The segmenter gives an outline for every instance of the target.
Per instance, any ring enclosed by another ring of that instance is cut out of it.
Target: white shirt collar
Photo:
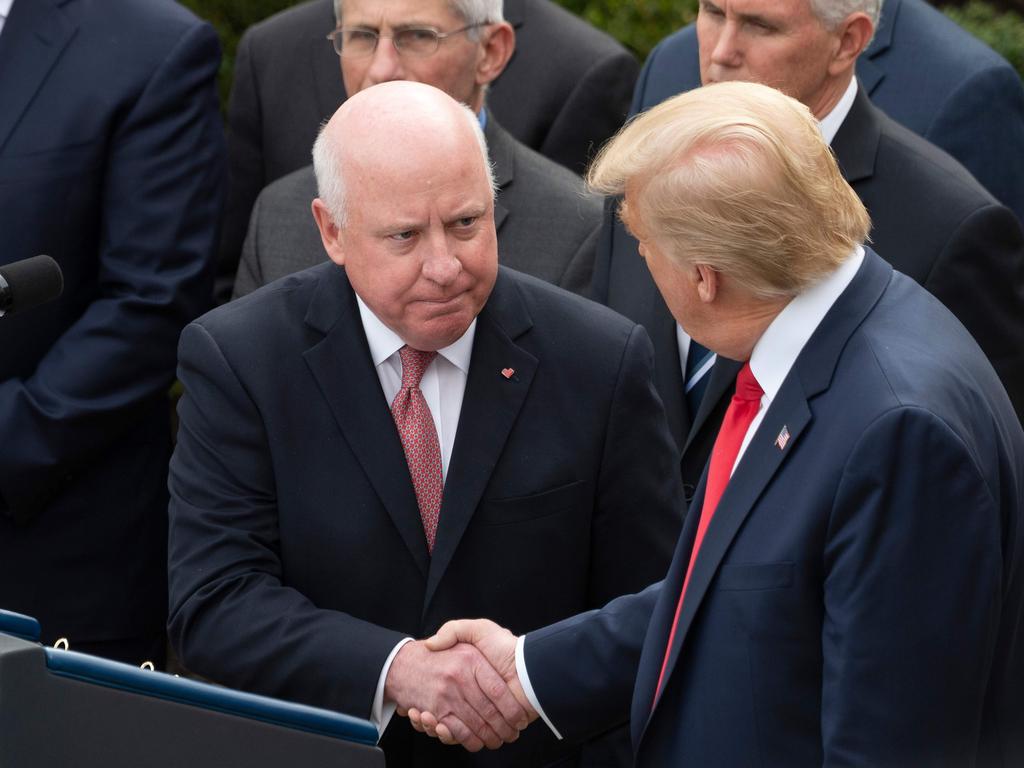
[[[366,336],[375,368],[395,354],[405,343],[396,333],[383,323],[357,294],[356,296],[363,328]],[[438,350],[438,354],[468,375],[476,324],[475,317],[464,334],[449,346]]]
[[[2,31],[7,17],[9,17],[11,8],[13,4],[13,0],[0,0],[0,31]]]
[[[852,77],[844,93],[833,109],[820,121],[819,126],[824,140],[830,145],[849,112],[856,96],[857,90],[857,82],[856,77]]]
[[[794,298],[771,323],[754,346],[750,360],[751,370],[765,394],[764,405],[768,405],[777,395],[784,381],[803,348],[829,310],[853,279],[864,260],[864,250],[859,245],[854,252],[832,273]]]

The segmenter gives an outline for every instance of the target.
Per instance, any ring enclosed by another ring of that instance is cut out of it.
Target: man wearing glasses
[[[503,129],[485,106],[485,90],[504,70],[515,50],[515,31],[503,18],[501,0],[431,0],[425,3],[408,0],[336,0],[337,29],[328,35],[339,57],[346,92],[351,95],[378,83],[406,79],[431,84],[470,108],[481,118],[498,187],[496,221],[501,263],[580,294],[589,288],[597,229],[601,217],[600,201],[585,193],[581,180],[573,173],[523,145]],[[254,206],[234,288],[234,297],[248,294],[257,287],[326,259],[309,207],[317,192],[311,165],[273,182],[262,192]]]

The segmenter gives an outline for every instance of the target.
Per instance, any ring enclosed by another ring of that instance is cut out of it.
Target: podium
[[[236,691],[70,651],[45,648],[38,643],[39,625],[33,618],[0,610],[0,768],[165,768],[282,767],[383,768],[384,754],[376,747],[377,731],[369,722],[335,712]]]

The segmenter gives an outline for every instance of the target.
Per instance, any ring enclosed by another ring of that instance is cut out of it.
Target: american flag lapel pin
[[[787,426],[784,425],[778,434],[774,442],[780,451],[784,449],[790,439],[790,433]]]

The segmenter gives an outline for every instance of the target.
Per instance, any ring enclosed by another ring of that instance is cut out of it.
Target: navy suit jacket
[[[402,636],[427,637],[449,618],[485,615],[521,631],[537,628],[662,578],[681,524],[681,496],[664,417],[651,382],[651,349],[643,329],[593,303],[504,268],[478,322],[456,440],[446,480],[435,549],[429,556],[404,454],[365,339],[353,291],[342,268],[328,262],[296,273],[213,311],[185,329],[181,339],[179,375],[184,385],[178,443],[171,463],[170,634],[187,668],[226,684],[367,717],[384,660]],[[472,756],[415,734],[406,721],[396,717],[382,740],[390,765],[542,765],[565,752],[540,728],[505,750]]]
[[[63,269],[65,288],[60,300],[20,316],[0,318],[0,497],[0,606],[38,616],[46,642],[65,634],[72,643],[161,634],[166,612],[166,467],[170,452],[168,389],[174,378],[176,340],[183,326],[208,306],[223,180],[224,149],[215,82],[220,54],[215,32],[176,3],[160,0],[16,0],[0,36],[0,262],[7,262],[49,253]]]
[[[1024,223],[1024,105],[1024,87],[1019,76],[1006,60],[923,0],[885,0],[875,38],[857,61],[856,76],[874,104],[892,118],[953,156]],[[637,81],[631,113],[642,111],[671,96],[701,85],[696,30],[691,24],[661,41],[648,58]]]
[[[971,332],[996,369],[1020,417],[1024,418],[1024,235],[1015,216],[992,197],[954,159],[887,117],[869,102],[862,88],[832,143],[841,171],[867,208],[872,220],[871,243],[892,265],[920,283],[945,304]],[[721,359],[716,365],[698,413],[690,414],[683,393],[675,323],[637,251],[637,243],[613,214],[614,200],[608,200],[598,246],[592,297],[647,327],[655,348],[657,385],[682,457],[682,472],[687,495],[691,496],[706,463],[739,367]]]
[[[966,331],[935,299],[869,251],[862,267],[804,347],[728,484],[704,538],[683,604],[661,696],[652,711],[657,681],[702,505],[703,481],[688,515],[666,580],[642,593],[526,636],[526,665],[540,703],[564,736],[575,739],[630,712],[637,765],[764,766],[872,765],[1015,766],[1024,763],[1024,525],[1024,435],[995,373]],[[784,426],[791,436],[782,449],[775,442]]]

